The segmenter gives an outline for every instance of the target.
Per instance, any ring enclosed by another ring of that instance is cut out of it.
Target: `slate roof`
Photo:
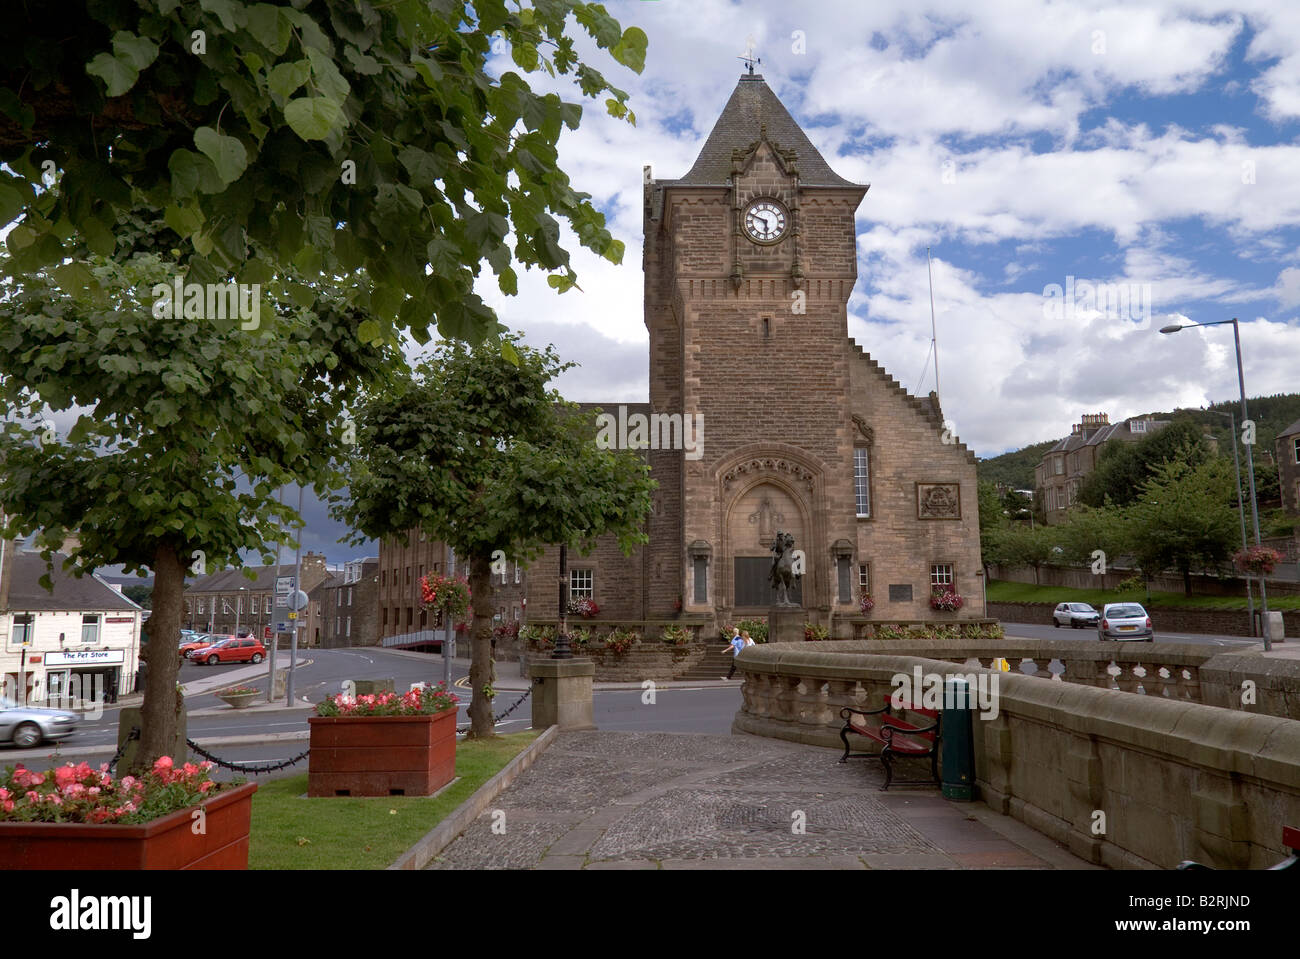
[[[55,553],[53,557],[53,570],[49,571],[54,587],[53,594],[40,585],[40,578],[47,573],[46,563],[38,552],[15,552],[10,570],[9,609],[23,611],[96,611],[118,610],[137,612],[142,608],[92,573],[79,578],[61,568],[67,555]]]
[[[1300,433],[1300,419],[1298,419],[1284,430],[1279,433],[1278,437],[1288,436],[1293,434]]]
[[[726,185],[731,174],[731,158],[733,149],[746,149],[760,137],[760,132],[765,125],[768,141],[782,149],[795,151],[800,186],[858,187],[834,172],[760,75],[742,75],[709,135],[694,164],[685,176],[675,181],[659,181],[665,185]]]

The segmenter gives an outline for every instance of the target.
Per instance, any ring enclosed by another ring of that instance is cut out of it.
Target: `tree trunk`
[[[1182,571],[1183,575],[1185,596],[1192,597],[1192,584],[1190,571],[1190,567],[1185,567]]]
[[[469,581],[472,605],[470,686],[472,691],[471,702],[468,712],[471,723],[467,738],[481,738],[494,736],[493,703],[483,692],[484,687],[494,683],[495,673],[491,647],[493,604],[490,556],[476,556],[471,557]]]
[[[148,769],[158,757],[170,753],[176,732],[178,711],[184,705],[176,686],[179,664],[176,645],[182,624],[184,572],[179,556],[171,545],[160,545],[156,551],[154,565],[153,609],[149,619],[149,643],[147,647],[147,676],[141,712],[141,739],[132,770],[136,772]],[[183,756],[172,758],[185,761]]]

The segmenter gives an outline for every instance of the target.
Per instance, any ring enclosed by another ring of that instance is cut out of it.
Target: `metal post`
[[[276,654],[280,635],[279,631],[274,631],[268,658],[269,667],[268,686],[266,700],[269,704],[274,701],[274,689],[276,670]],[[281,561],[282,555],[282,544],[277,542],[276,584],[281,576],[282,567]],[[272,616],[274,620],[277,596],[273,585]],[[282,507],[283,503],[282,499],[283,487],[281,486],[277,492],[277,502]]]
[[[1256,545],[1262,545],[1259,525],[1253,465],[1252,442],[1247,446],[1247,469],[1251,502],[1253,531]],[[1244,382],[1244,374],[1240,344],[1238,319],[1234,317],[1232,321],[1238,370],[1243,429],[1249,420]],[[1268,609],[1265,576],[1261,571],[1260,579],[1262,617],[1261,622],[1265,651],[1271,651],[1271,644],[1268,633]]]
[[[567,568],[567,544],[561,544],[559,554],[558,604],[559,603],[557,632],[554,650],[551,659],[567,659],[574,658],[569,642],[567,630],[568,581]]]
[[[1234,459],[1241,538],[1243,551],[1248,547],[1244,511],[1243,493],[1241,486],[1241,474],[1238,449],[1239,440],[1235,424],[1235,416],[1229,410],[1230,426],[1232,431]],[[1254,618],[1253,591],[1250,577],[1246,575],[1245,579],[1248,597],[1248,612],[1251,634],[1254,635]]]
[[[293,694],[294,690],[293,683],[298,639],[299,619],[295,618],[292,622],[293,628],[291,634],[290,659],[287,675],[286,688],[286,706],[292,706],[294,701]],[[301,590],[301,550],[302,526],[299,526],[297,538],[295,561],[294,587],[296,592]],[[299,485],[298,514],[301,519],[302,513],[303,488]],[[310,606],[309,600],[304,609]]]
[[[444,632],[444,638],[442,643],[443,663],[443,681],[447,688],[451,689],[452,679],[452,667],[451,644],[452,629],[450,621],[450,617],[444,616],[443,628]],[[450,549],[444,542],[444,566],[448,571],[450,577]]]

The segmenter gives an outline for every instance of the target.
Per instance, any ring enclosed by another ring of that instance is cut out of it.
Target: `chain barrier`
[[[225,761],[205,750],[192,740],[187,739],[187,744],[195,753],[221,767],[235,772],[259,774],[277,771],[297,764],[308,756],[310,749],[304,751],[297,756],[290,759],[278,761],[266,761],[247,763]]]
[[[531,685],[517,701],[504,711],[494,717],[494,723],[499,722],[508,716],[524,702],[531,694],[532,690]],[[468,733],[471,727],[468,725],[463,727],[458,727],[456,732],[458,736],[462,736]]]
[[[129,743],[140,738],[141,734],[140,727],[134,726],[131,730],[109,763],[108,766],[110,772],[115,774],[117,765],[124,755]]]

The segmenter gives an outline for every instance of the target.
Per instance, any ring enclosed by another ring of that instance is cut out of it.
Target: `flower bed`
[[[310,717],[309,797],[341,796],[431,795],[455,777],[455,726],[457,697],[442,684],[415,689],[401,695],[391,692],[359,697],[333,696],[317,705],[317,716]]]
[[[211,763],[175,765],[170,757],[161,757],[145,776],[113,778],[105,764],[96,769],[83,762],[37,773],[20,766],[8,768],[0,786],[0,869],[133,869],[246,868],[251,801],[256,784],[222,787],[207,776]]]
[[[937,590],[933,591],[930,603],[931,608],[942,611],[954,612],[960,609],[964,604],[963,598],[953,590],[949,589]]]

